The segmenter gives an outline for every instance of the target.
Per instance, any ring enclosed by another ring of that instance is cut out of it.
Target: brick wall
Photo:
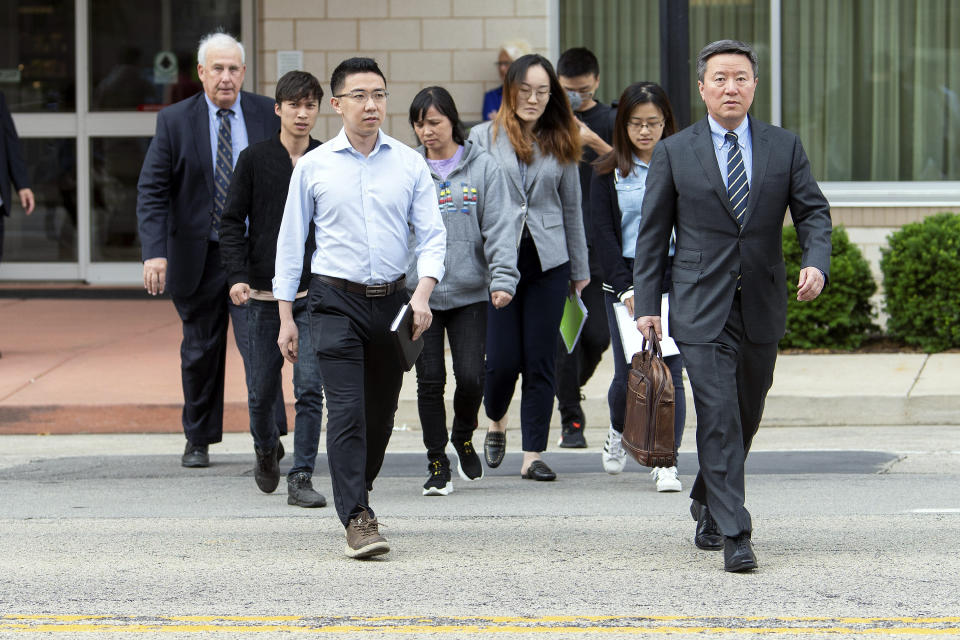
[[[257,92],[273,95],[276,80],[277,50],[303,50],[305,70],[319,77],[328,95],[330,73],[342,59],[359,54],[375,58],[386,76],[389,93],[386,121],[383,128],[389,134],[411,144],[416,140],[407,121],[408,104],[420,89],[435,84],[446,87],[452,93],[464,122],[480,120],[483,94],[500,83],[495,64],[499,46],[504,40],[524,38],[539,52],[547,54],[549,31],[546,0],[260,0],[257,61],[259,73]],[[331,108],[326,94],[314,137],[325,140],[336,135],[341,126],[340,118]]]

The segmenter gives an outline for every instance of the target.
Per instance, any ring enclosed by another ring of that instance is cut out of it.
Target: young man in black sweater
[[[557,65],[559,83],[567,93],[579,125],[583,148],[583,152],[579,168],[582,196],[582,212],[587,239],[591,277],[589,285],[582,291],[581,298],[588,311],[588,318],[573,352],[568,355],[560,339],[556,364],[557,396],[562,425],[560,447],[583,448],[587,446],[583,433],[585,418],[581,405],[580,388],[591,378],[610,340],[603,297],[601,268],[592,246],[590,206],[590,187],[593,171],[592,162],[612,149],[611,144],[616,111],[610,106],[599,102],[594,97],[599,85],[600,70],[597,57],[585,47],[570,48],[560,56]]]
[[[304,71],[290,71],[277,83],[275,110],[282,124],[278,135],[247,148],[239,155],[222,218],[220,235],[221,257],[228,276],[229,294],[235,305],[248,305],[250,383],[248,389],[248,404],[256,457],[255,481],[262,492],[272,493],[279,484],[279,460],[284,454],[278,431],[271,417],[271,399],[276,397],[284,357],[277,345],[280,322],[277,303],[272,292],[277,240],[290,178],[297,160],[320,143],[309,136],[317,118],[323,91],[318,79]],[[314,490],[311,480],[318,448],[322,414],[322,378],[314,349],[302,349],[294,366],[294,392],[296,399],[293,465],[287,477],[288,504],[304,507],[324,507],[326,499]],[[309,234],[304,250],[303,274],[294,306],[294,315],[302,340],[310,343],[310,327],[306,296],[310,277],[310,260],[315,248],[313,234]]]

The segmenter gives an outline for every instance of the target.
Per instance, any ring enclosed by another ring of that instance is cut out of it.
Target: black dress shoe
[[[181,461],[182,466],[188,468],[203,468],[209,466],[208,445],[200,445],[194,444],[188,441],[185,448]]]
[[[743,533],[738,536],[733,538],[729,537],[724,537],[724,569],[728,572],[740,572],[749,571],[757,568],[757,560],[752,547],[750,533]]]
[[[283,459],[285,455],[285,451],[283,445],[282,446],[282,441],[278,440],[278,450],[277,459],[278,461]]]
[[[530,479],[538,481],[551,481],[556,479],[556,473],[551,470],[545,463],[540,460],[534,460],[529,466],[526,472],[522,473],[521,476],[524,479]]]
[[[485,437],[484,444],[484,455],[487,465],[491,468],[495,468],[499,466],[503,460],[505,454],[506,442],[506,432],[488,431]]]
[[[256,465],[254,473],[256,483],[259,489],[265,493],[272,493],[278,486],[280,477],[278,461],[278,455],[280,448],[279,444],[267,451],[262,451],[255,447],[256,461]]]
[[[694,540],[697,547],[704,550],[719,550],[724,548],[724,544],[723,537],[707,506],[702,504],[695,500],[692,500],[690,508],[691,515],[697,521],[697,525]]]

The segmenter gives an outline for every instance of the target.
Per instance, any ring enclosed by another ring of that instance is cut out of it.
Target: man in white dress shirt
[[[392,429],[404,368],[390,335],[390,323],[408,299],[404,278],[408,261],[408,233],[415,230],[419,284],[409,301],[414,313],[414,340],[430,326],[432,316],[428,302],[431,292],[444,273],[446,234],[428,167],[420,154],[379,130],[386,113],[386,79],[373,59],[352,57],[338,65],[331,76],[332,108],[342,116],[343,128],[337,136],[302,158],[293,171],[279,235],[273,292],[278,301],[281,320],[278,345],[286,358],[295,363],[300,347],[317,350],[328,408],[327,452],[337,513],[346,528],[346,555],[357,559],[389,552],[388,542],[379,534],[377,519],[368,502],[368,494],[381,466]],[[312,220],[315,226],[317,248],[311,260],[312,276],[309,297],[314,344],[300,346],[291,308],[301,273],[305,238]]]

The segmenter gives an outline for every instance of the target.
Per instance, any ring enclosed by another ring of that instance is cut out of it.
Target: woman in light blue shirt
[[[625,467],[626,455],[621,445],[625,411],[628,366],[615,315],[614,304],[622,302],[633,317],[633,262],[647,174],[654,147],[660,139],[675,132],[676,126],[667,96],[659,85],[647,81],[628,86],[620,98],[613,134],[613,151],[597,159],[591,189],[591,210],[594,220],[594,245],[601,262],[608,319],[614,355],[615,373],[608,391],[608,401],[611,424],[602,454],[603,467],[608,473],[617,474]],[[682,376],[682,356],[666,356],[665,361],[671,372],[675,388],[675,446],[679,448],[685,419],[685,403]],[[656,468],[651,472],[659,491],[680,491],[682,487],[677,474],[674,467]],[[661,290],[667,292],[670,286],[670,271],[668,267]]]

